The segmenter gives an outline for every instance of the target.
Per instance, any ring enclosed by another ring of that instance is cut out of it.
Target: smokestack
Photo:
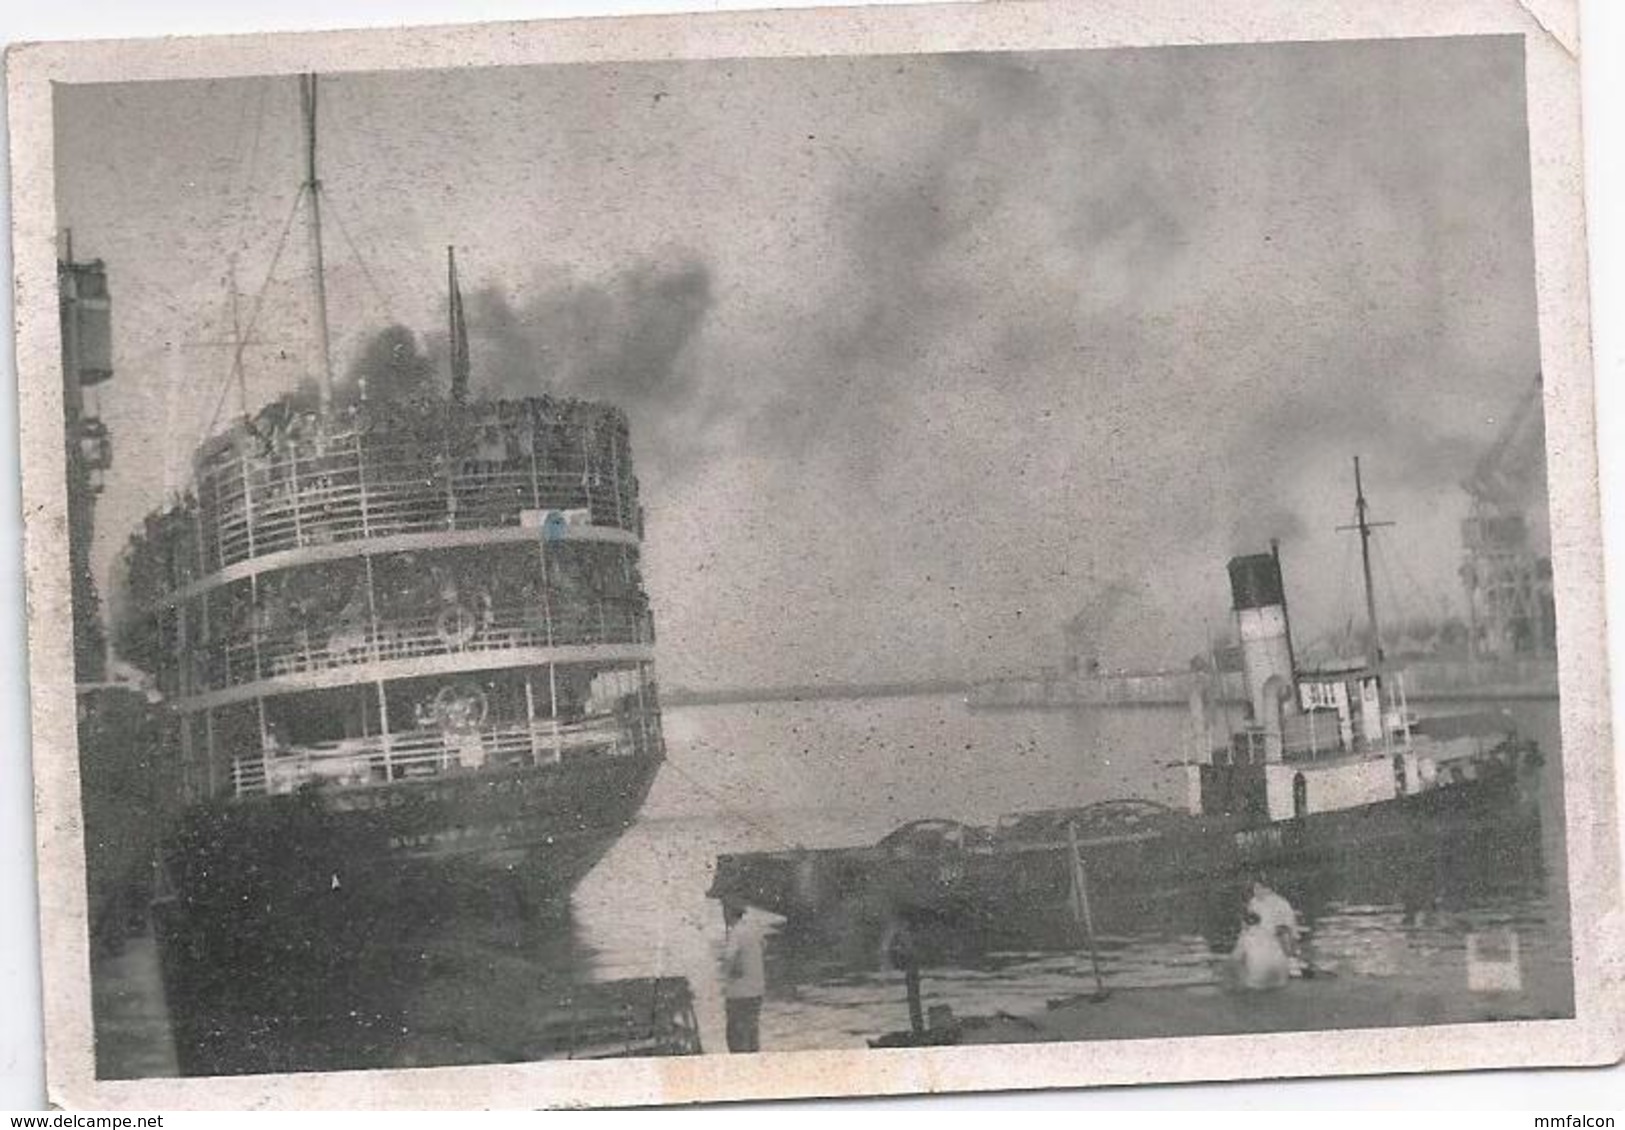
[[[1275,552],[1236,557],[1228,563],[1235,616],[1243,654],[1244,674],[1254,721],[1279,734],[1282,697],[1295,703],[1295,671],[1284,587],[1278,556]]]

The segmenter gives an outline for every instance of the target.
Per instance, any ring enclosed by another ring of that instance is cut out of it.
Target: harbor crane
[[[1529,510],[1541,508],[1544,479],[1544,434],[1541,379],[1538,375],[1521,397],[1492,444],[1461,485],[1471,500],[1469,515],[1462,523],[1463,562],[1460,571],[1468,603],[1470,653],[1473,659],[1506,660],[1522,657],[1551,655],[1555,649],[1555,620],[1550,557],[1542,555],[1530,529]]]

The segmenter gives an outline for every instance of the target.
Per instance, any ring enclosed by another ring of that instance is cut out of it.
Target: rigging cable
[[[242,181],[239,198],[236,204],[237,226],[236,248],[228,256],[231,288],[228,300],[232,324],[233,346],[239,349],[232,362],[232,369],[237,379],[241,416],[246,420],[249,415],[249,403],[246,382],[246,366],[243,362],[240,347],[250,335],[244,332],[239,315],[237,283],[237,257],[249,248],[248,228],[254,181],[264,124],[268,84],[260,81],[254,103],[255,121],[249,145],[241,166]],[[246,121],[253,92],[244,99],[240,121]]]
[[[269,84],[262,80],[259,85],[255,125],[248,153],[244,163],[242,197],[239,205],[238,244],[239,251],[246,251],[248,247],[247,232],[250,200],[253,192],[253,180],[258,158],[265,117],[266,101]]]
[[[380,311],[387,322],[395,322],[394,310],[396,304],[370,268],[367,257],[363,255],[337,207],[333,193],[324,187],[324,194],[329,210],[352,257],[355,261],[380,307]],[[330,146],[343,150],[347,135],[342,116],[330,113],[326,123],[327,134],[330,140]]]
[[[260,291],[256,298],[249,326],[245,329],[237,318],[236,257],[249,246],[248,232],[251,201],[264,124],[269,83],[258,83],[257,99],[253,100],[255,120],[250,142],[241,166],[242,186],[235,210],[237,215],[236,249],[231,253],[231,292],[222,304],[228,306],[232,321],[233,351],[231,363],[222,381],[221,392],[210,418],[198,439],[198,443],[206,442],[219,421],[234,376],[238,390],[242,417],[249,416],[244,355],[266,289],[272,280],[275,268],[298,208],[302,192],[296,195]],[[251,93],[244,98],[239,119],[239,126],[249,115]],[[227,184],[227,216],[231,213],[232,187]]]
[[[240,321],[236,277],[236,258],[233,254],[230,268],[232,283],[232,313],[234,348],[241,350],[249,335],[244,333]],[[248,391],[246,385],[246,366],[239,355],[236,359],[233,366],[236,372],[239,395],[239,405],[241,416],[246,422],[250,417]]]
[[[199,442],[206,441],[219,418],[226,394],[235,375],[245,418],[247,414],[247,394],[245,376],[241,368],[240,327],[237,317],[235,281],[235,266],[238,253],[247,249],[248,208],[264,119],[266,87],[262,84],[259,89],[255,123],[250,145],[239,167],[243,180],[239,200],[233,201],[240,194],[232,182],[238,171],[227,175],[220,194],[224,199],[221,225],[229,229],[235,214],[236,225],[235,249],[230,252],[232,291],[220,303],[221,320],[230,315],[234,337],[230,344],[237,348],[237,355],[223,379],[221,397],[208,423],[204,426]],[[250,112],[253,93],[252,89],[244,96],[238,111],[236,134],[242,136]],[[171,357],[165,401],[172,404],[175,388],[182,370]],[[165,441],[164,461],[170,467],[178,437],[170,432]],[[177,341],[174,349],[185,349],[186,343]],[[166,472],[166,490],[171,486]]]
[[[335,223],[347,247],[379,304],[381,312],[387,322],[395,322],[391,301],[377,280],[359,249],[343,219],[341,212],[335,207],[331,193],[327,193],[327,198],[329,206],[328,213]]]
[[[718,805],[724,814],[732,817],[762,833],[774,843],[781,847],[793,850],[806,850],[801,843],[787,841],[771,827],[756,820],[735,807],[719,794],[695,778],[668,755],[663,764],[703,795]]]
[[[220,418],[220,414],[231,386],[231,378],[241,366],[247,340],[251,338],[262,308],[265,296],[270,286],[306,191],[302,186],[295,196],[279,237],[264,280],[254,299],[247,326],[235,345],[232,366],[222,384],[221,391],[213,412],[198,442],[206,442]]]

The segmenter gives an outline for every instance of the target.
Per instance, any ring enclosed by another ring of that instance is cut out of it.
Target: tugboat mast
[[[300,90],[306,141],[306,178],[302,188],[308,196],[314,309],[314,315],[319,351],[319,400],[321,417],[326,418],[331,413],[333,382],[325,276],[321,210],[321,186],[317,165],[318,78],[314,72],[300,76]],[[359,391],[364,400],[366,391],[363,385]]]
[[[1356,491],[1356,514],[1357,520],[1355,525],[1338,527],[1339,531],[1357,531],[1360,535],[1365,598],[1374,656],[1374,665],[1380,665],[1385,661],[1376,606],[1371,565],[1370,542],[1372,531],[1377,528],[1391,526],[1393,522],[1370,522],[1368,515],[1368,504],[1363,492],[1360,464],[1360,457],[1356,455],[1353,460]]]

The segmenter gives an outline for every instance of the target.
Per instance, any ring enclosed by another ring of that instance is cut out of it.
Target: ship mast
[[[1353,459],[1356,491],[1356,525],[1337,527],[1341,531],[1357,531],[1360,536],[1365,599],[1375,665],[1380,665],[1384,659],[1376,605],[1371,565],[1370,542],[1372,531],[1377,528],[1392,526],[1393,522],[1373,522],[1369,520],[1368,504],[1363,492],[1359,455]]]
[[[317,169],[318,77],[314,72],[300,76],[300,90],[306,141],[306,177],[302,189],[308,195],[314,313],[320,355],[318,375],[321,417],[325,418],[331,413],[333,382],[325,277],[321,212],[321,183]],[[364,399],[365,391],[363,386],[359,391]]]

